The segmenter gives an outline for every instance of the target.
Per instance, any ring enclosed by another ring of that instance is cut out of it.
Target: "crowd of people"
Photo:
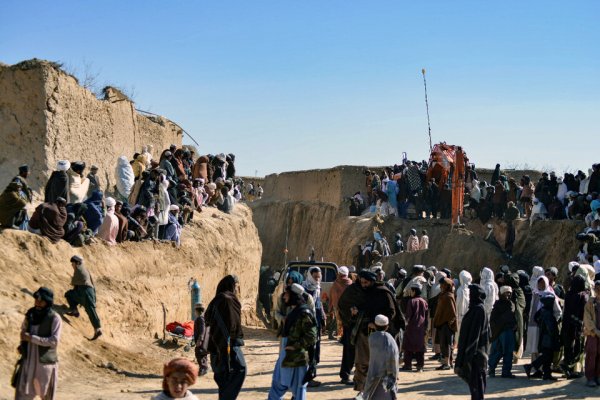
[[[374,259],[369,267],[357,271],[354,267],[338,267],[338,275],[329,292],[321,294],[321,300],[326,299],[327,304],[324,308],[317,291],[306,290],[321,281],[319,267],[311,267],[305,277],[292,270],[285,278],[287,285],[276,311],[286,325],[298,323],[298,336],[303,339],[292,349],[307,352],[294,367],[284,362],[291,354],[288,327],[283,328],[280,358],[276,367],[269,399],[281,399],[286,390],[291,391],[296,399],[304,399],[319,362],[319,344],[321,331],[339,340],[343,347],[339,374],[342,384],[352,385],[357,392],[357,399],[395,399],[397,371],[423,371],[425,367],[425,354],[429,346],[434,355],[429,359],[440,361],[437,370],[452,370],[468,383],[473,399],[483,399],[488,376],[515,379],[513,366],[519,359],[526,359],[522,367],[528,378],[552,381],[558,379],[551,372],[560,372],[567,380],[586,376],[587,386],[594,387],[600,384],[600,318],[598,302],[600,297],[600,261],[596,260],[594,266],[572,262],[568,266],[569,273],[561,285],[557,267],[534,267],[531,276],[523,270],[513,271],[505,264],[496,272],[485,266],[475,278],[465,269],[456,275],[449,269],[414,265],[410,275],[396,263],[391,279],[386,279],[381,262]],[[301,322],[289,317],[296,308],[306,314]],[[376,336],[376,332],[387,332],[388,336]],[[326,325],[325,318],[337,321]],[[495,375],[499,363],[502,371]]]
[[[33,193],[27,182],[30,167],[23,165],[0,196],[0,227],[27,230],[47,237],[53,242],[64,240],[76,247],[89,243],[94,237],[112,244],[128,241],[139,241],[151,239],[179,242],[183,226],[190,221],[195,212],[200,212],[206,207],[215,207],[226,213],[231,213],[236,203],[246,195],[253,198],[262,196],[263,188],[250,183],[244,187],[244,182],[235,175],[234,154],[202,155],[196,158],[192,150],[171,145],[169,149],[162,150],[159,157],[152,157],[152,146],[145,146],[129,160],[124,156],[119,157],[115,170],[115,186],[108,197],[100,188],[98,166],[92,165],[86,175],[86,162],[60,160],[46,183],[43,193],[44,201],[36,207],[31,216],[26,210],[33,200]]]
[[[532,221],[550,219],[558,220],[563,219],[584,220],[589,227],[598,218],[598,209],[600,205],[600,164],[594,164],[589,170],[587,175],[580,170],[575,174],[566,172],[563,177],[557,177],[554,172],[544,172],[537,183],[533,182],[529,175],[525,175],[516,179],[502,172],[498,163],[489,182],[479,178],[474,165],[470,164],[464,176],[466,214],[485,223],[492,218],[511,220],[518,218],[524,218]],[[427,180],[428,162],[405,161],[404,163],[383,169],[380,173],[369,170],[364,170],[366,197],[359,190],[350,199],[350,215],[357,216],[366,211],[378,211],[382,216],[393,215],[410,219],[433,218],[450,218],[452,199],[451,185],[447,183],[440,187],[434,178]],[[515,207],[518,213],[510,212]]]

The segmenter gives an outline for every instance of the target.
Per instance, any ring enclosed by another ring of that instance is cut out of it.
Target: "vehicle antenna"
[[[287,209],[286,228],[285,244],[284,255],[284,266],[287,266],[288,245],[289,236],[290,208],[289,206],[290,202],[290,195],[291,187],[288,187],[288,200],[287,204],[288,210]]]
[[[425,73],[426,75],[426,71],[423,67],[422,72],[424,84],[425,96],[426,111],[427,115],[428,129],[429,140],[430,152],[431,152],[433,148],[432,145],[431,128],[430,124],[430,120],[428,104],[427,88],[426,83],[426,78]]]

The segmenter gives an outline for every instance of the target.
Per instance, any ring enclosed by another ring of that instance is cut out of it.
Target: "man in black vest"
[[[61,328],[61,318],[52,309],[54,295],[51,289],[41,286],[33,295],[35,299],[34,307],[28,310],[21,328],[21,344],[18,349],[21,354],[19,362],[20,368],[13,378],[13,385],[16,389],[15,400],[33,399],[37,396],[44,400],[51,400],[55,397],[58,380],[57,347],[60,338]]]

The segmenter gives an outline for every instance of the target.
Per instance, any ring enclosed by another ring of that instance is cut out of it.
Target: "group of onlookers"
[[[594,164],[587,175],[580,170],[576,174],[565,173],[563,177],[557,177],[554,172],[544,172],[536,184],[527,174],[517,179],[502,172],[498,163],[489,183],[479,178],[474,165],[469,165],[464,176],[466,214],[478,218],[485,224],[492,216],[500,219],[513,218],[513,212],[506,214],[507,210],[514,208],[519,211],[514,218],[525,218],[531,221],[549,219],[562,219],[585,220],[589,226],[594,219],[599,219],[598,212],[600,205],[600,164]],[[350,199],[350,215],[355,216],[361,215],[365,211],[378,211],[382,216],[393,215],[411,219],[432,218],[451,218],[452,194],[450,184],[446,184],[441,187],[435,179],[427,179],[427,162],[404,161],[404,163],[383,169],[380,173],[370,170],[364,170],[365,177],[366,196],[357,191]]]
[[[524,218],[531,221],[551,219],[556,220],[566,219],[577,220],[585,220],[589,226],[594,219],[599,219],[597,211],[600,206],[600,164],[594,164],[587,175],[579,170],[577,174],[565,173],[563,177],[557,177],[554,172],[544,172],[538,182],[534,183],[528,175],[524,175],[518,180],[502,173],[498,163],[491,179],[491,185],[482,180],[478,180],[474,172],[468,178],[465,185],[469,195],[469,211],[484,223],[493,217],[500,219],[505,218],[506,210],[511,207],[516,207],[519,211],[518,217]]]
[[[226,213],[231,213],[236,202],[242,200],[243,181],[235,177],[234,154],[203,155],[194,159],[194,150],[172,146],[168,149],[163,150],[158,158],[152,156],[152,146],[145,146],[129,160],[124,156],[119,157],[115,171],[115,187],[111,189],[112,196],[105,195],[100,184],[97,166],[92,165],[86,175],[86,162],[80,161],[59,160],[42,193],[44,201],[36,207],[30,216],[26,206],[33,201],[33,193],[27,182],[30,168],[26,165],[21,166],[18,173],[0,196],[0,226],[30,231],[48,237],[53,243],[63,239],[75,246],[81,246],[91,241],[94,236],[111,244],[130,240],[135,241],[150,239],[167,240],[179,243],[182,227],[192,219],[194,212],[201,212],[204,207],[215,207]],[[260,186],[249,190],[262,196],[262,190]]]

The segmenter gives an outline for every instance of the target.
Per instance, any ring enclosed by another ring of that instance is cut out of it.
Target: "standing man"
[[[58,380],[58,365],[57,348],[61,332],[61,318],[52,309],[54,295],[52,289],[41,287],[32,295],[35,299],[34,306],[28,310],[21,328],[21,343],[19,347],[21,358],[19,362],[21,366],[21,372],[13,385],[16,389],[15,400],[30,400],[38,396],[43,400],[52,400],[55,396]]]
[[[77,305],[82,305],[86,312],[95,331],[91,340],[95,340],[102,335],[101,325],[96,310],[96,293],[92,278],[88,270],[84,267],[82,257],[75,255],[70,259],[74,272],[71,282],[73,288],[65,293],[65,297],[69,305],[69,310],[66,314],[70,316],[77,317],[80,315],[77,309]]]
[[[358,279],[345,289],[341,295],[338,304],[339,314],[343,327],[343,333],[341,341],[343,346],[341,366],[340,371],[341,383],[348,385],[354,385],[355,390],[360,390],[357,384],[350,379],[350,375],[355,362],[356,351],[355,346],[359,328],[358,326],[361,322],[361,316],[352,310],[362,308],[367,299],[365,291],[363,289],[359,279]]]
[[[338,267],[337,277],[330,289],[329,296],[329,308],[330,318],[334,318],[336,323],[336,332],[339,337],[343,337],[344,328],[339,314],[339,300],[346,288],[352,284],[352,280],[348,277],[349,273],[349,269],[345,266]],[[341,380],[345,380],[343,376]],[[348,379],[347,375],[345,379]]]
[[[502,369],[502,378],[516,378],[512,373],[513,355],[515,348],[515,332],[517,328],[517,324],[515,314],[515,306],[512,300],[512,287],[503,285],[500,289],[500,297],[495,303],[489,321],[490,322],[492,346],[488,364],[490,368],[488,372],[490,377],[494,377],[496,368],[501,358],[503,362]]]
[[[90,197],[92,193],[96,190],[101,190],[100,187],[100,183],[97,175],[98,171],[98,167],[96,165],[92,165],[90,168],[90,172],[88,173],[87,178],[89,182],[87,197]]]
[[[360,392],[364,391],[369,365],[370,356],[368,335],[376,328],[374,322],[377,315],[385,315],[391,323],[390,332],[394,336],[398,327],[394,322],[397,316],[397,308],[393,294],[390,291],[386,286],[376,284],[376,274],[368,270],[364,270],[359,273],[360,284],[364,292],[365,300],[362,305],[355,305],[350,308],[351,315],[357,319],[356,335],[354,339],[355,345],[355,366],[354,383],[355,390]],[[342,297],[346,295],[346,290]]]
[[[299,400],[306,400],[307,373],[310,368],[314,368],[314,349],[317,339],[317,325],[315,317],[309,306],[305,302],[303,295],[304,291],[301,285],[294,283],[286,288],[283,294],[283,299],[286,305],[291,311],[287,316],[284,324],[280,352],[275,368],[269,393],[268,400],[281,400],[288,390],[293,393],[293,398]]]
[[[246,364],[241,347],[244,345],[241,318],[241,304],[238,299],[239,287],[239,279],[234,275],[227,275],[218,283],[215,297],[208,306],[206,313],[206,323],[210,330],[210,337],[208,345],[210,356],[211,367],[214,373],[214,379],[218,386],[219,400],[235,400],[238,396],[246,376]]]
[[[470,298],[469,309],[463,320],[459,336],[457,355],[455,363],[455,373],[468,383],[472,400],[483,400],[486,386],[486,372],[488,361],[488,356],[490,343],[489,326],[489,322],[483,304],[486,296],[482,287],[477,284],[469,284]]]
[[[306,277],[306,279],[302,284],[307,294],[313,297],[314,302],[316,322],[317,326],[317,335],[315,349],[315,353],[314,357],[317,365],[320,361],[321,328],[326,324],[326,317],[322,301],[321,300],[321,285],[320,287],[322,276],[321,269],[315,266],[310,268]],[[318,380],[311,379],[308,384],[308,387],[316,387],[321,384]]]

